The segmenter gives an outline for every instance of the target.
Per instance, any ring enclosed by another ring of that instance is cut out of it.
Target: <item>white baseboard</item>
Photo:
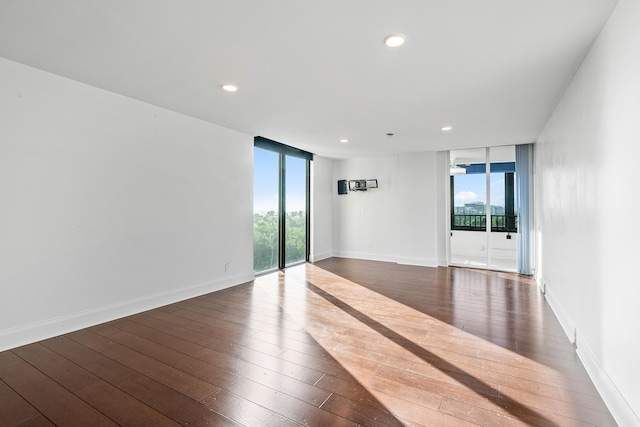
[[[545,290],[545,296],[556,317],[570,341],[576,340],[577,346],[576,352],[589,376],[618,425],[623,426],[640,426],[640,417],[636,414],[612,381],[596,356],[592,351],[588,343],[582,335],[577,332],[575,325],[552,290],[547,286]]]
[[[587,343],[582,337],[578,342],[577,353],[585,368],[588,374],[619,426],[640,426],[640,418],[634,411],[612,381]]]
[[[356,252],[341,251],[335,252],[333,254],[334,257],[343,258],[350,258],[357,259],[374,261],[391,262],[397,262],[397,257],[395,256],[381,254],[377,254],[365,252]]]
[[[254,280],[254,275],[239,275],[233,277],[182,288],[177,290],[124,301],[116,303],[41,321],[10,329],[0,330],[0,351],[3,351],[78,330],[166,305],[220,290]]]
[[[333,254],[332,252],[322,252],[324,253],[314,254],[311,258],[311,262],[315,262],[330,258],[334,255]]]
[[[573,343],[575,337],[576,327],[568,314],[564,309],[557,297],[555,295],[552,289],[547,286],[545,293],[545,297],[569,340]]]

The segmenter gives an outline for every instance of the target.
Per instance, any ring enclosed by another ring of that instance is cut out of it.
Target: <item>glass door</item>
[[[305,261],[306,260],[307,236],[307,211],[306,207],[307,193],[306,189],[307,175],[307,160],[290,156],[285,156],[286,173],[285,186],[284,190],[285,194],[285,266]]]
[[[515,146],[506,146],[504,147],[493,147],[489,149],[490,163],[490,172],[489,176],[490,186],[490,201],[491,227],[489,231],[489,265],[492,269],[512,271],[517,270],[517,249],[518,243],[517,220],[517,213],[515,203],[515,185],[516,181],[515,168]]]
[[[455,265],[462,265],[476,267],[488,267],[487,214],[487,180],[485,172],[486,164],[486,149],[455,150],[450,152],[451,231],[450,233],[451,263]]]
[[[515,205],[515,146],[507,146],[477,149],[455,150],[450,151],[450,208],[451,212],[450,231],[450,263],[456,265],[512,271],[517,269],[517,213]]]
[[[259,272],[277,269],[280,251],[279,244],[279,223],[280,219],[279,200],[279,153],[255,147],[254,153],[254,272]]]

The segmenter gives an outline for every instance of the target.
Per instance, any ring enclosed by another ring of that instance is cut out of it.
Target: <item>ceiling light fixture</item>
[[[404,44],[405,40],[405,36],[396,32],[385,37],[384,42],[386,46],[393,48],[398,47]]]
[[[238,89],[238,87],[232,84],[222,84],[221,87],[224,91],[231,92],[236,92]]]
[[[347,143],[350,141],[347,139],[340,139],[340,143]]]
[[[443,126],[441,129],[441,131],[446,132],[450,131],[454,128],[451,126]]]

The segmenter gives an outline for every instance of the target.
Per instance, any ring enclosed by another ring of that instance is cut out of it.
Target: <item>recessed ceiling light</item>
[[[384,42],[386,46],[394,48],[403,45],[405,41],[405,36],[396,32],[385,37]]]
[[[220,86],[222,89],[228,92],[236,92],[238,89],[238,87],[232,84],[224,84]]]
[[[446,132],[450,131],[454,128],[451,126],[443,126],[441,129],[441,131]]]
[[[350,141],[347,139],[340,139],[340,143],[347,143]]]

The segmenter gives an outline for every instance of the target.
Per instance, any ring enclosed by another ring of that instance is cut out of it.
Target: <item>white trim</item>
[[[585,369],[612,415],[620,426],[640,426],[640,419],[610,378],[596,356],[592,351],[587,342],[581,337],[578,344],[577,353]]]
[[[491,229],[492,222],[491,205],[491,163],[490,154],[491,148],[486,146],[485,151],[485,192],[486,196],[485,207],[485,237],[486,259],[487,266],[491,266],[492,262]]]
[[[160,293],[155,295],[132,299],[120,302],[33,323],[10,329],[0,330],[0,352],[13,348],[53,337],[149,310],[169,304],[206,294],[248,282],[254,279],[253,275],[239,275],[230,278],[196,285],[169,292]]]
[[[334,255],[333,254],[332,252],[322,252],[324,253],[316,254],[312,254],[311,258],[311,262],[315,262],[330,258]]]
[[[547,286],[544,294],[551,308],[559,322],[569,340],[572,341],[576,338],[576,327],[567,313],[562,306],[559,300],[555,295],[552,289]]]
[[[576,327],[547,283],[545,296],[552,310],[570,341],[576,340],[576,352],[589,376],[615,420],[620,426],[640,426],[640,419],[610,378],[596,356],[583,336],[578,333]],[[539,282],[544,283],[544,279]]]
[[[445,187],[445,201],[444,205],[445,211],[445,230],[446,234],[445,243],[445,258],[443,266],[449,266],[451,259],[451,190],[451,185],[450,174],[446,172],[446,178],[444,179]],[[447,170],[449,166],[451,161],[451,153],[448,149],[445,153],[447,165]]]

